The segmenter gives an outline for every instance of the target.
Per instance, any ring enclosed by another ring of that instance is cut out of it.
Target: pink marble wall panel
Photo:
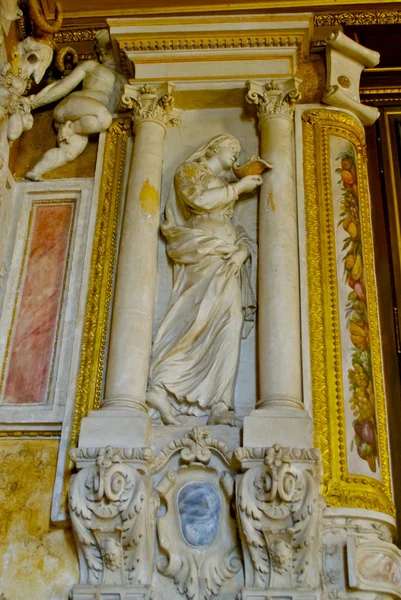
[[[27,263],[24,277],[19,286],[20,300],[19,308],[15,319],[9,352],[9,363],[6,375],[4,401],[8,404],[42,404],[46,402],[56,341],[56,336],[63,292],[64,278],[67,262],[70,235],[72,227],[74,207],[72,202],[33,205],[31,217],[31,232],[25,259]]]

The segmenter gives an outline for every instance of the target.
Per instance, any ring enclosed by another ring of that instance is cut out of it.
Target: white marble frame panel
[[[0,404],[0,421],[2,430],[23,430],[60,431],[67,400],[75,388],[86,299],[89,270],[97,202],[97,194],[93,193],[93,178],[68,179],[51,180],[40,182],[22,182],[15,185],[11,221],[16,224],[15,239],[10,268],[4,292],[4,304],[0,322],[0,364],[4,363],[8,334],[10,328],[28,230],[30,213],[33,202],[50,201],[75,200],[75,212],[71,236],[69,262],[59,322],[58,337],[51,388],[48,393],[49,403],[34,405],[30,404],[12,405]]]

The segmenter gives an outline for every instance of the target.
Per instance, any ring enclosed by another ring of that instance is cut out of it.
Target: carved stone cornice
[[[154,453],[151,448],[147,447],[128,448],[94,447],[88,448],[74,448],[69,451],[70,457],[76,464],[78,469],[85,467],[94,463],[101,463],[105,456],[112,456],[114,462],[120,462],[123,464],[129,464],[142,467],[142,471],[147,472],[152,466],[155,461]]]
[[[294,77],[286,80],[273,80],[264,84],[250,80],[246,84],[247,91],[246,100],[249,103],[257,106],[257,114],[259,123],[266,119],[274,117],[283,117],[289,119],[292,123],[295,106],[295,102],[300,99],[299,85],[302,81]]]
[[[288,463],[294,462],[301,463],[309,463],[318,465],[320,460],[320,454],[318,449],[314,448],[296,448],[282,447],[277,444],[272,447],[258,447],[254,448],[248,447],[244,447],[238,448],[235,452],[235,458],[243,467],[247,468],[256,464],[261,463],[272,464],[278,461]]]
[[[179,124],[179,119],[174,106],[174,99],[172,95],[174,84],[169,82],[165,82],[157,86],[151,86],[147,84],[140,86],[126,85],[124,89],[124,94],[121,100],[121,106],[132,110],[132,118],[134,130],[139,123],[145,121],[156,121],[165,126],[169,125],[176,126]]]

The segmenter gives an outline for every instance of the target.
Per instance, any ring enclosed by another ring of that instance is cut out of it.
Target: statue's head
[[[214,158],[218,159],[222,169],[226,171],[231,169],[239,156],[241,148],[239,141],[229,134],[223,134],[214,138],[206,145],[202,158],[208,160]]]
[[[240,144],[238,140],[232,136],[228,134],[224,134],[217,136],[210,141],[205,149],[205,153],[204,155],[206,159],[211,159],[214,155],[218,155],[227,150],[228,150],[236,155],[236,159],[239,156],[241,148]]]
[[[111,63],[115,64],[115,57],[111,38],[107,30],[104,29],[97,32],[95,42],[94,48],[98,58],[99,62],[106,64]]]
[[[32,76],[36,84],[40,82],[44,75],[46,70],[51,64],[53,56],[53,50],[48,44],[40,42],[31,37],[26,37],[14,50],[14,54],[12,62],[12,66],[14,74],[19,76],[27,82]]]
[[[230,134],[222,134],[215,137],[186,159],[189,161],[209,161],[214,158],[218,160],[223,171],[231,170],[232,166],[237,160],[239,156],[241,148],[239,141]]]

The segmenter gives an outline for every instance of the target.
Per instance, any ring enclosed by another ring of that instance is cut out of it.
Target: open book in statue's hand
[[[259,175],[268,169],[272,169],[272,165],[263,160],[257,156],[252,156],[240,167],[239,163],[235,163],[232,168],[233,172],[238,179],[242,179],[243,177],[253,175]]]

